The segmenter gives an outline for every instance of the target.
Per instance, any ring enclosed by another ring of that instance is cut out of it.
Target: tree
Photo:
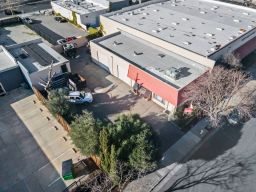
[[[71,131],[70,135],[71,137],[73,142],[77,148],[79,148],[82,153],[83,154],[88,156],[92,155],[96,155],[99,154],[99,133],[101,129],[101,123],[94,118],[92,113],[85,110],[80,116],[76,116],[74,121],[71,124]]]
[[[54,116],[58,114],[64,116],[65,116],[69,113],[70,109],[70,105],[66,98],[67,92],[63,89],[55,89],[57,90],[53,90],[48,93],[48,100],[46,104],[48,108],[50,111]]]
[[[5,1],[1,2],[1,6],[0,8],[8,10],[10,10],[11,15],[14,15],[14,8],[16,7],[20,4],[20,0],[3,0]]]
[[[108,173],[109,173],[110,167],[110,154],[109,145],[110,147],[109,140],[109,134],[107,129],[105,128],[103,128],[100,132],[99,136],[100,150],[101,165],[102,169]]]
[[[235,53],[228,53],[230,54],[226,54],[223,59],[225,63],[234,68],[238,68],[238,69],[242,67],[242,64],[241,64],[239,56],[234,54]]]
[[[118,176],[117,169],[117,157],[116,150],[114,145],[111,145],[110,160],[110,168],[109,172],[111,180],[114,184],[118,184],[118,183],[120,179]]]
[[[130,166],[141,171],[151,170],[155,167],[156,163],[155,162],[156,158],[157,148],[153,135],[153,131],[150,126],[141,120],[137,113],[132,115],[121,115],[116,119],[114,124],[108,128],[110,136],[110,144],[115,145],[117,153],[117,159],[122,162],[128,162],[129,166]]]
[[[207,73],[196,81],[191,84],[183,90],[182,96],[185,98],[195,106],[197,114],[200,115],[207,116],[210,121],[212,126],[217,127],[221,121],[222,117],[230,115],[235,109],[239,109],[239,117],[246,117],[250,116],[253,108],[255,108],[255,87],[247,88],[246,86],[250,80],[247,74],[235,69],[226,69],[222,67],[214,67],[211,72]]]

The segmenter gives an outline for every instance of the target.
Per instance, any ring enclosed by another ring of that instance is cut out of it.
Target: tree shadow
[[[200,149],[195,152],[190,159],[197,160],[195,159],[200,159],[204,160],[209,161],[213,160],[222,155],[227,151],[231,149],[237,145],[242,136],[242,131],[245,125],[241,123],[236,125],[230,125],[229,123],[225,123],[222,127],[218,128],[219,130],[201,146]]]
[[[143,120],[151,125],[151,126],[156,133],[158,138],[158,142],[160,143],[161,149],[160,147],[160,152],[161,154],[165,152],[171,146],[179,140],[184,134],[185,133],[181,131],[179,127],[178,127],[173,123],[167,120],[167,115],[163,113],[162,114],[158,114],[151,112],[151,113],[144,117],[142,117]]]
[[[183,165],[183,166],[172,178],[165,188],[165,191],[172,192],[170,191],[186,190],[184,189],[194,188],[196,192],[196,186],[200,185],[200,190],[211,191],[210,189],[220,188],[225,190],[238,191],[244,191],[240,189],[245,185],[246,179],[249,175],[253,174],[253,167],[256,163],[255,154],[247,156],[239,155],[235,155],[231,152],[230,152],[212,161],[191,161]]]

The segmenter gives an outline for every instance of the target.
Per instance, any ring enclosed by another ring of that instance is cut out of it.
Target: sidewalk
[[[132,182],[126,187],[125,192],[148,192],[150,191],[155,192],[159,192],[162,186],[182,167],[182,164],[178,164],[184,159],[189,156],[194,149],[198,147],[202,140],[208,135],[209,131],[205,129],[207,127],[208,123],[206,119],[202,119],[189,131],[179,140],[166,151],[163,156],[159,165],[163,167],[148,175],[142,178]]]

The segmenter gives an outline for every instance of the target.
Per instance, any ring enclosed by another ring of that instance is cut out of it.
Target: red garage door
[[[156,94],[158,95],[172,104],[176,106],[177,106],[178,102],[178,91],[170,85],[160,80],[146,72],[132,65],[129,65],[128,77],[132,79],[139,84],[144,87]]]

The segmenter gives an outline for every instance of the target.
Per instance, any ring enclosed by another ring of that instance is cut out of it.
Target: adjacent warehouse
[[[15,60],[5,48],[6,47],[0,46],[0,95],[2,95],[9,91],[18,87],[24,82],[24,79],[21,71]]]
[[[40,90],[44,89],[39,83],[43,81],[47,81],[48,77],[48,73],[52,63],[52,70],[54,74],[58,74],[67,72],[71,72],[69,61],[47,45],[40,39],[30,41],[5,47],[1,46],[0,49],[0,81],[5,91],[9,91],[20,86],[21,83],[26,81],[31,88],[33,86]]]
[[[128,84],[133,87],[141,87],[149,92],[153,100],[166,109],[170,110],[180,105],[184,100],[181,96],[182,90],[188,85],[193,82],[207,71],[214,67],[216,61],[217,61],[227,54],[234,52],[242,58],[254,50],[256,47],[255,41],[256,37],[256,10],[235,5],[209,0],[183,0],[179,1],[153,1],[130,7],[111,13],[106,14],[100,17],[106,36],[91,42],[91,51],[93,60],[98,64]],[[247,44],[250,45],[250,49],[245,51],[241,48]]]
[[[56,0],[58,1],[53,1],[51,2],[52,8],[54,12],[59,14],[68,19],[71,21],[75,22],[79,25],[86,30],[88,26],[96,27],[99,26],[99,16],[109,11],[110,10],[116,10],[120,9],[129,5],[129,1],[127,0],[96,0],[90,1],[92,0],[86,0],[82,1],[82,0],[73,1],[69,0],[68,1]]]

